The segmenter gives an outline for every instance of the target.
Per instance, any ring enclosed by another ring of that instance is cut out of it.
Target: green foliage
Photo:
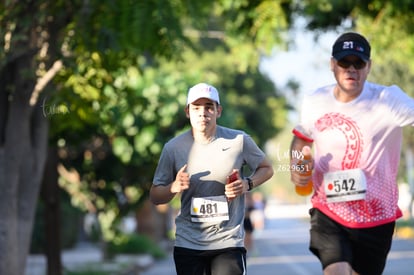
[[[345,19],[347,20],[351,12],[359,2],[362,6],[364,1],[352,0],[336,0],[332,1],[328,0],[320,0],[316,1],[310,0],[306,0],[304,1],[298,1],[296,6],[297,12],[301,15],[305,16],[309,21],[308,28],[312,30],[335,28],[341,25]]]
[[[112,255],[121,254],[148,254],[152,256],[157,259],[160,259],[166,257],[166,253],[152,240],[146,236],[142,235],[134,234],[127,235],[120,235],[116,237],[113,241],[108,244],[108,253]]]
[[[171,61],[167,59],[138,57],[124,52],[108,51],[104,54],[97,52],[79,55],[76,61],[77,67],[67,68],[60,73],[58,80],[62,87],[59,98],[70,100],[70,111],[63,116],[51,116],[52,134],[63,145],[61,149],[62,161],[67,167],[75,167],[81,176],[78,191],[71,194],[83,194],[82,199],[74,199],[78,206],[89,211],[98,211],[102,221],[108,225],[102,225],[102,231],[115,230],[120,217],[139,206],[145,198],[148,191],[161,149],[166,141],[190,125],[183,112],[188,88],[198,82],[208,82],[218,87],[220,91],[225,111],[219,123],[230,127],[244,129],[262,145],[284,125],[284,100],[276,96],[275,86],[257,71],[258,59],[250,60],[248,67],[227,50],[222,40],[204,38],[200,40],[194,38],[193,42],[198,42],[200,49],[204,44],[208,48],[212,39],[216,46],[213,51],[194,52],[189,49],[181,54],[181,61]],[[67,190],[75,185],[69,181],[62,181],[61,186]],[[103,232],[105,239],[109,240],[116,235]],[[255,52],[253,47],[245,44],[246,52]],[[78,125],[75,132],[69,125]]]
[[[147,197],[159,155],[165,142],[178,133],[189,127],[188,121],[183,112],[188,88],[199,82],[209,82],[218,87],[222,95],[225,112],[219,123],[230,127],[244,129],[262,145],[284,125],[284,100],[277,97],[274,85],[257,71],[261,54],[269,53],[274,43],[281,43],[281,38],[289,23],[288,8],[291,2],[286,0],[232,1],[225,0],[175,1],[162,0],[136,1],[125,0],[57,1],[27,1],[24,6],[12,1],[2,2],[0,8],[0,40],[4,50],[0,52],[0,72],[5,71],[14,57],[29,53],[35,67],[26,68],[33,75],[43,76],[55,61],[62,61],[63,67],[49,84],[42,107],[45,115],[50,121],[50,143],[59,145],[60,175],[59,185],[71,195],[71,203],[84,211],[97,213],[104,240],[115,239],[118,224],[123,215],[135,210]],[[33,33],[38,34],[38,40],[31,44],[27,42]],[[7,83],[13,88],[16,83]]]

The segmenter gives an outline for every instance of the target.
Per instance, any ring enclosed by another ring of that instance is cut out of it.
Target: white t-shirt
[[[359,97],[350,102],[345,103],[337,101],[333,93],[334,85],[324,87],[304,96],[301,112],[300,124],[295,128],[294,133],[306,136],[314,141],[315,155],[315,166],[313,178],[315,192],[312,198],[313,207],[317,208],[334,220],[347,227],[356,228],[370,227],[391,222],[402,216],[401,211],[398,207],[398,188],[396,180],[400,156],[402,136],[402,127],[410,125],[414,127],[414,100],[406,95],[399,87],[395,86],[388,87],[366,82],[363,90]],[[342,202],[328,202],[323,181],[326,173],[330,172],[348,170],[358,168],[362,170],[366,180],[366,188],[365,199]]]

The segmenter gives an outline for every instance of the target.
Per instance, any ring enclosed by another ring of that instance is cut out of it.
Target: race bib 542
[[[361,200],[365,199],[366,193],[366,180],[364,172],[360,169],[350,169],[352,170],[347,170],[331,172],[324,174],[324,188],[327,200],[327,202],[341,202],[348,201]]]

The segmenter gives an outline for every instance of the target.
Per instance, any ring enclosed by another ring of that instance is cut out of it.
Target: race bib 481
[[[229,215],[227,198],[223,195],[224,196],[215,196],[196,198],[192,198],[191,213],[191,220],[194,222],[216,222],[229,220]]]

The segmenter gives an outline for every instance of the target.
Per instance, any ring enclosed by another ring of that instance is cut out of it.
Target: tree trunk
[[[18,267],[17,233],[17,214],[16,216],[17,208],[17,201],[14,199],[16,192],[14,187],[16,181],[14,181],[14,186],[6,187],[8,182],[12,186],[11,176],[11,172],[9,169],[12,165],[9,164],[10,160],[8,156],[8,153],[3,146],[0,150],[0,187],[2,191],[0,193],[0,267],[0,274],[20,275],[17,273]],[[11,273],[8,273],[9,270],[15,270]],[[17,172],[12,173],[17,175]]]
[[[45,237],[46,243],[45,250],[47,261],[47,275],[61,275],[62,273],[61,255],[60,222],[60,189],[58,185],[58,179],[57,164],[58,160],[57,155],[57,151],[55,147],[50,147],[48,151],[48,156],[45,169],[43,182],[41,195],[45,204]]]
[[[24,274],[27,255],[28,255],[35,211],[46,154],[48,126],[47,119],[42,116],[42,111],[39,105],[29,106],[29,99],[35,82],[22,73],[29,67],[30,58],[23,56],[9,63],[2,73],[1,93],[6,93],[8,97],[2,97],[0,105],[8,110],[1,113],[0,122],[3,141],[0,145],[0,261],[0,274],[15,275]],[[6,84],[14,83],[14,90],[6,91]]]
[[[168,231],[170,228],[171,216],[170,210],[170,206],[167,204],[155,206],[148,199],[143,203],[142,207],[137,210],[136,214],[137,226],[138,224],[137,233],[145,235],[157,242],[164,240],[168,237]]]

